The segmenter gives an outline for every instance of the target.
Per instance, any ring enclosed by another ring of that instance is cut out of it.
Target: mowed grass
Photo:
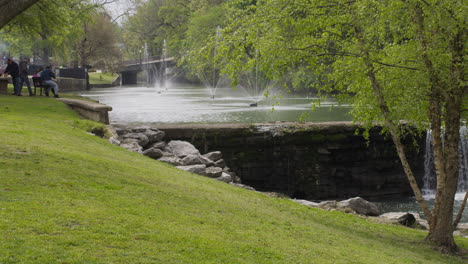
[[[285,199],[273,198],[179,170],[167,165],[125,150],[87,133],[84,128],[97,125],[92,122],[83,120],[54,98],[0,96],[0,263],[390,263],[466,263],[463,259],[438,253],[422,242],[426,232],[401,227],[377,224],[356,216],[308,208]],[[468,239],[457,238],[458,245],[468,249]]]
[[[89,80],[90,84],[112,84],[115,79],[116,79],[118,75],[113,73],[100,73],[92,72],[94,73],[89,73]]]

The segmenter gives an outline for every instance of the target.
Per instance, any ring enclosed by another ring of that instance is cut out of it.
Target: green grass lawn
[[[218,181],[188,173],[110,144],[105,140],[89,134],[85,129],[99,124],[81,119],[64,105],[53,98],[0,96],[0,237],[0,263],[256,263],[467,263],[462,258],[440,254],[424,243],[425,232],[402,227],[379,224],[352,215],[309,208],[284,199],[276,198],[234,187]],[[468,239],[457,238],[458,245],[468,249]]]
[[[98,73],[92,72],[94,73],[89,73],[89,80],[90,84],[112,84],[112,83],[118,76],[117,74],[111,73]]]

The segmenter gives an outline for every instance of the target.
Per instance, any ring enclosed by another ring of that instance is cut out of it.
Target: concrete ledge
[[[109,120],[108,111],[112,111],[112,107],[103,104],[82,100],[77,99],[59,98],[59,100],[68,105],[72,109],[77,112],[84,117],[94,121],[100,122],[105,124],[109,124]]]

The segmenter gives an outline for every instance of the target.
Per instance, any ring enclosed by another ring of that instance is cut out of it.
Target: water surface
[[[286,94],[272,93],[267,97],[261,95],[254,97],[244,90],[229,88],[217,88],[214,99],[211,96],[212,91],[204,87],[189,85],[171,85],[167,90],[150,87],[135,86],[94,89],[80,94],[113,107],[110,116],[111,123],[127,124],[140,123],[256,123],[280,121],[299,121],[301,116],[307,117],[302,121],[322,122],[327,121],[348,121],[352,119],[349,113],[350,106],[339,106],[334,100],[322,101],[315,111],[311,111],[311,102],[317,102],[318,98],[310,98]],[[248,106],[254,103],[258,103],[257,107]]]

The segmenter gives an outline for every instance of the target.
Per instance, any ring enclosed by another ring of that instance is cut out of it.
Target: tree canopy
[[[0,12],[2,15],[0,18],[0,29],[2,28],[18,15],[34,4],[40,0],[17,0],[13,1],[9,0],[0,0]]]

